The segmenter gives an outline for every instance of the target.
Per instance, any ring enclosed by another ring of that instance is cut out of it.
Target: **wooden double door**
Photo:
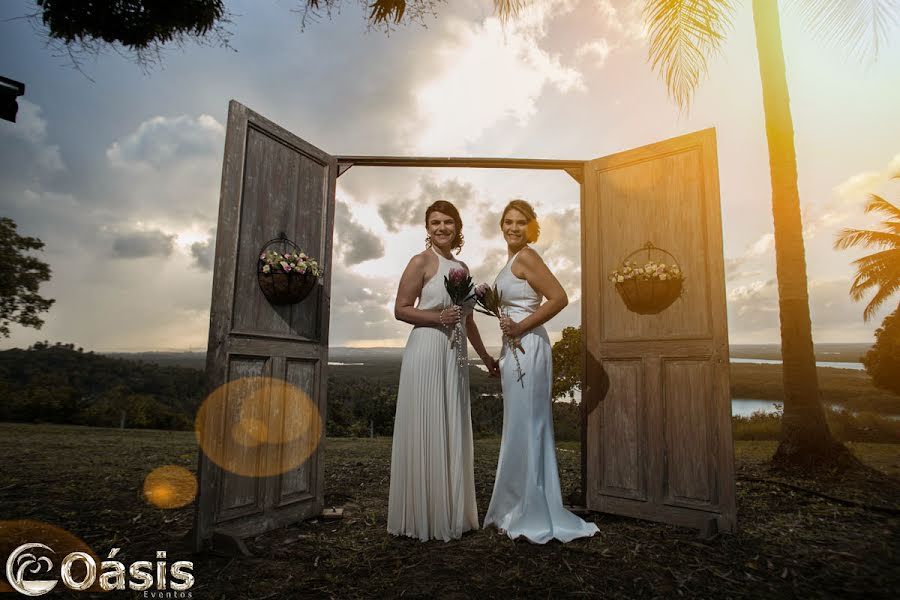
[[[200,488],[193,532],[198,549],[215,539],[236,540],[319,514],[323,506],[323,437],[327,400],[327,360],[336,177],[355,163],[391,166],[465,166],[564,169],[581,183],[583,337],[585,341],[583,405],[583,482],[588,509],[705,528],[711,524],[726,532],[734,529],[734,500],[723,261],[714,130],[707,130],[592,161],[518,161],[511,159],[380,159],[367,162],[332,156],[233,100],[229,106],[216,244],[206,373],[209,393],[197,417]],[[657,315],[640,315],[628,311],[606,276],[624,257],[648,242],[673,254],[686,275],[682,298]],[[257,280],[257,259],[268,241],[284,235],[326,266],[311,296],[297,304],[273,305],[263,295]]]

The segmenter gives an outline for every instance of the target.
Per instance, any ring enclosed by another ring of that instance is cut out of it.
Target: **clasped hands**
[[[441,326],[449,329],[457,324],[461,319],[461,307],[458,305],[452,305],[441,310],[438,315],[438,320]],[[480,357],[488,370],[490,377],[498,377],[500,373],[499,361],[488,354]]]

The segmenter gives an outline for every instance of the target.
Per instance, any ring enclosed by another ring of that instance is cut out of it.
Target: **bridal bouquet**
[[[501,317],[502,295],[496,286],[490,287],[485,282],[477,286],[475,290],[475,298],[478,305],[483,308],[474,308],[479,312],[499,319]],[[517,349],[524,354],[525,352],[519,339],[514,337],[509,338],[504,334],[504,339],[508,344],[516,363],[517,371],[517,379],[524,389],[524,374],[522,371],[517,352]],[[503,312],[503,316],[509,316]]]
[[[472,290],[473,286],[472,279],[466,270],[461,268],[452,268],[444,279],[445,287],[453,305],[462,308],[464,304],[473,298]],[[461,350],[463,344],[465,344],[462,321],[461,320],[456,323],[450,338],[450,347],[456,349],[457,360],[457,364],[461,369],[466,363],[464,354]]]

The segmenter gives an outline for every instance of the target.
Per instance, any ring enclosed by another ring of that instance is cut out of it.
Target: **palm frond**
[[[392,21],[398,24],[402,19],[406,9],[406,0],[373,0],[369,6],[369,20],[373,23],[386,23]]]
[[[900,235],[891,232],[874,230],[869,230],[850,228],[846,228],[838,232],[834,245],[834,249],[845,249],[856,246],[870,247],[875,246],[900,248]]]
[[[888,39],[891,27],[900,19],[900,0],[794,0],[790,3],[792,9],[798,14],[815,36],[846,49],[861,59],[877,57],[881,48]]]
[[[892,203],[875,194],[868,194],[869,200],[864,210],[867,214],[872,212],[884,214],[891,219],[900,219],[900,209]]]
[[[887,299],[900,288],[900,270],[895,270],[894,274],[893,281],[886,285],[882,285],[864,309],[864,321],[868,321]]]
[[[512,18],[516,17],[525,6],[529,4],[529,0],[494,0],[494,6],[498,19],[503,23],[509,22]]]
[[[649,57],[653,69],[657,71],[665,82],[668,93],[681,109],[688,108],[702,77],[706,74],[710,57],[721,49],[726,34],[730,27],[734,10],[732,0],[648,0],[643,13],[650,40]]]
[[[900,235],[900,220],[890,220],[892,221],[887,221],[883,223],[887,231]]]
[[[867,255],[856,260],[852,264],[856,265],[859,270],[882,268],[887,268],[893,265],[900,265],[900,249],[894,248]]]
[[[850,295],[852,300],[857,301],[861,299],[869,289],[876,287],[883,289],[896,289],[900,284],[900,265],[895,264],[890,266],[881,266],[858,271],[851,284]]]

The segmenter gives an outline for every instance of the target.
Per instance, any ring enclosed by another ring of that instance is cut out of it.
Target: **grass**
[[[845,410],[826,410],[825,417],[832,435],[838,440],[844,442],[866,442],[900,444],[900,420],[885,417],[867,412],[855,414]],[[733,440],[776,440],[780,438],[781,424],[781,414],[757,412],[748,417],[732,416]]]
[[[326,439],[326,501],[346,508],[343,520],[302,522],[246,541],[255,556],[239,560],[209,555],[191,555],[187,536],[194,516],[191,506],[165,511],[146,504],[141,492],[144,477],[155,467],[174,463],[194,471],[197,450],[193,433],[0,423],[0,505],[3,519],[27,519],[56,525],[77,536],[103,556],[114,546],[123,548],[124,561],[153,560],[155,550],[167,549],[170,560],[194,559],[194,598],[356,598],[379,597],[430,598],[588,597],[631,598],[697,598],[896,597],[900,587],[900,445],[851,443],[851,450],[874,470],[840,476],[785,479],[766,467],[776,442],[744,441],[735,443],[738,532],[703,542],[691,530],[605,514],[590,514],[602,531],[596,538],[539,546],[507,540],[491,530],[472,532],[455,541],[422,543],[387,535],[386,520],[391,439]],[[500,440],[489,438],[475,441],[475,474],[478,505],[482,519],[491,493]],[[564,497],[579,486],[580,453],[578,443],[562,443],[557,450]],[[824,498],[822,494],[889,510],[862,507]]]

